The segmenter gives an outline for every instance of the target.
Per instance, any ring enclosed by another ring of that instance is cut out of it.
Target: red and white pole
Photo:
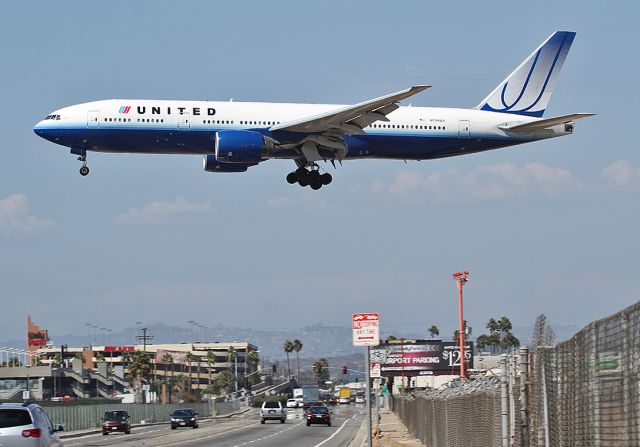
[[[466,372],[465,355],[465,332],[466,328],[464,327],[463,318],[463,286],[468,280],[468,271],[458,272],[453,274],[453,279],[457,282],[458,288],[459,314],[459,335],[460,357],[460,378],[464,380],[467,376]]]

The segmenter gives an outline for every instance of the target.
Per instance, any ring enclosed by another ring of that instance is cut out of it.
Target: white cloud
[[[465,172],[455,168],[428,174],[413,171],[401,171],[394,180],[388,183],[377,181],[370,187],[370,192],[377,195],[382,194],[402,198],[409,198],[418,194],[425,195],[437,200],[463,199],[480,200],[494,200],[522,196],[539,192],[549,197],[557,197],[565,193],[582,187],[581,182],[565,169],[537,162],[521,167],[508,163],[480,166]]]
[[[616,188],[629,188],[635,184],[640,184],[640,166],[636,167],[632,166],[631,163],[626,160],[619,160],[603,169],[602,174],[606,181],[608,186]]]
[[[43,229],[51,228],[54,224],[53,218],[39,218],[29,214],[27,199],[26,195],[22,194],[14,194],[5,199],[0,199],[0,234],[6,235],[21,232],[31,232]]]
[[[182,215],[204,212],[210,210],[210,202],[198,203],[192,203],[188,202],[183,198],[178,196],[174,202],[157,201],[149,203],[140,208],[132,208],[120,215],[115,217],[115,222],[121,224],[159,224],[167,221],[177,216]]]

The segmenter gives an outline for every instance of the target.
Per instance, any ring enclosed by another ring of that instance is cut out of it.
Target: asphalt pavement
[[[244,414],[225,419],[201,420],[198,429],[186,428],[171,430],[169,424],[133,427],[131,434],[112,433],[107,436],[100,434],[92,434],[63,440],[66,447],[93,446],[156,447],[184,446],[189,447],[239,447],[249,445],[253,447],[279,447],[283,446],[302,447],[343,447],[349,445],[362,424],[364,413],[362,406],[349,405],[332,407],[332,427],[316,425],[307,428],[302,409],[288,409],[287,422],[283,424],[278,421],[268,421],[264,424],[260,424],[258,410],[254,409]]]

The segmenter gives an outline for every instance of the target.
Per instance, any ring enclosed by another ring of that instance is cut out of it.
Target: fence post
[[[508,378],[507,365],[507,354],[502,354],[500,362],[501,364],[501,425],[502,447],[509,447],[509,416],[507,382]]]
[[[547,393],[547,387],[545,370],[546,368],[546,352],[542,348],[540,353],[538,359],[541,363],[540,367],[541,374],[543,406],[544,434],[545,438],[545,447],[550,447],[549,418],[548,398]]]
[[[528,401],[528,382],[529,378],[528,375],[529,361],[528,363],[529,353],[527,347],[521,347],[519,351],[520,357],[520,405],[521,447],[529,447],[529,442]]]
[[[517,352],[514,350],[512,354],[510,363],[509,368],[510,372],[509,376],[510,388],[509,398],[510,400],[509,404],[510,420],[510,427],[509,431],[511,436],[510,443],[511,447],[516,445],[516,403],[515,399],[516,393],[517,360]]]

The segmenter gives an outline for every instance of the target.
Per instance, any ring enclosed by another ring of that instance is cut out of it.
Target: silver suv
[[[286,411],[281,402],[279,401],[267,401],[263,403],[260,411],[261,423],[264,424],[266,420],[279,420],[284,424],[286,420]]]
[[[39,447],[62,446],[63,444],[59,438],[57,433],[64,430],[61,424],[52,425],[49,418],[41,406],[35,404],[5,403],[0,405],[0,446],[5,447],[19,447],[28,446]]]

